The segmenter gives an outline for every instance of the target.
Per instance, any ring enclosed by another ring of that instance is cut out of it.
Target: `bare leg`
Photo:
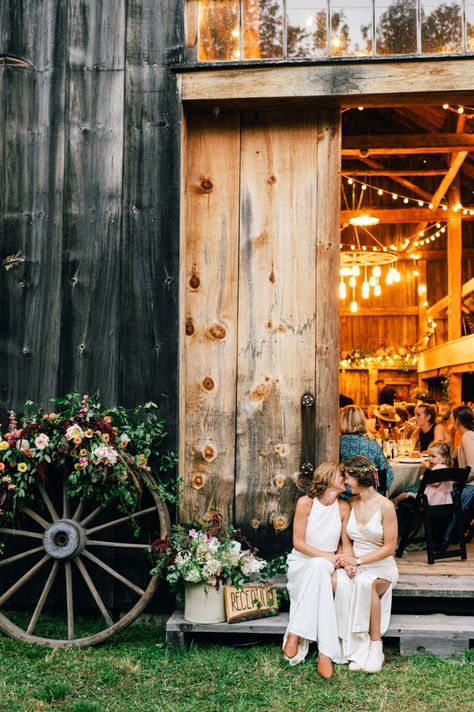
[[[379,641],[381,638],[381,608],[380,599],[390,586],[390,582],[382,579],[376,579],[372,584],[372,595],[369,630],[370,640],[373,641]]]

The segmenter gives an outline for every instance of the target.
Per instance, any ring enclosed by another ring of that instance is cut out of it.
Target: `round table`
[[[403,463],[396,459],[390,461],[394,476],[392,483],[388,491],[387,496],[391,498],[395,496],[409,487],[419,482],[420,477],[425,470],[425,466],[424,462]]]

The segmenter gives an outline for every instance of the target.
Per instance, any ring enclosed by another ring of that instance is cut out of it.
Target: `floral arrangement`
[[[257,556],[257,550],[250,546],[238,530],[223,525],[221,515],[215,512],[201,524],[195,524],[190,528],[179,525],[173,525],[170,537],[155,541],[150,550],[156,564],[151,573],[161,577],[165,577],[173,590],[178,590],[184,583],[201,583],[218,588],[221,584],[228,583],[238,586],[257,579],[262,583],[274,569],[268,566],[266,561]]]
[[[10,413],[8,431],[0,435],[0,520],[14,521],[16,511],[37,497],[37,481],[44,483],[55,472],[64,471],[70,496],[106,503],[114,497],[118,499],[118,509],[131,513],[139,505],[143,479],[150,471],[163,472],[173,467],[177,461],[172,453],[162,453],[162,443],[165,436],[165,421],[156,414],[157,406],[151,402],[128,411],[120,407],[103,408],[96,397],[72,392],[63,398],[53,399],[54,407],[53,411],[33,410],[33,402],[26,402],[24,415],[20,419],[14,412]],[[163,500],[173,499],[172,485],[158,481],[156,486]]]
[[[342,351],[340,358],[340,367],[342,370],[350,368],[367,368],[372,367],[407,371],[416,368],[418,351],[416,346],[391,347],[383,345],[374,352],[357,349],[350,351]]]

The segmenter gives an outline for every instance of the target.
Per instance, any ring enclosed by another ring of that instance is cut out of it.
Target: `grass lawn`
[[[72,712],[213,712],[221,711],[252,712],[263,710],[274,712],[324,712],[329,711],[354,712],[358,710],[396,712],[474,712],[474,649],[461,658],[444,660],[431,657],[400,658],[393,647],[386,650],[387,665],[380,674],[349,673],[346,666],[340,666],[332,680],[322,681],[315,672],[315,654],[311,654],[305,664],[292,669],[284,662],[277,642],[237,648],[208,641],[192,642],[186,650],[166,649],[163,628],[135,626],[98,647],[86,649],[54,650],[22,644],[0,635],[0,655],[2,670],[0,685],[0,712],[37,712],[47,710],[61,710]]]

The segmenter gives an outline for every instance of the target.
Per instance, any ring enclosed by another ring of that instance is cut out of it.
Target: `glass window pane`
[[[198,57],[199,61],[228,61],[240,59],[239,32],[239,0],[199,0],[199,40]]]
[[[328,5],[326,0],[287,0],[286,6],[287,10],[287,45],[288,57],[313,57],[324,56],[328,54]]]
[[[284,56],[283,33],[283,0],[242,0],[243,44],[244,59],[280,58]]]
[[[334,0],[331,4],[331,43],[330,52],[332,56],[363,55],[372,54],[372,0]]]
[[[450,2],[443,2],[443,0],[422,0],[422,53],[445,53],[458,52],[462,50],[462,15],[460,3],[456,1]]]
[[[417,0],[375,0],[376,22],[376,54],[381,55],[395,55],[417,53],[416,1]]]
[[[468,52],[474,52],[474,0],[466,0],[465,10],[466,16],[466,44]]]

